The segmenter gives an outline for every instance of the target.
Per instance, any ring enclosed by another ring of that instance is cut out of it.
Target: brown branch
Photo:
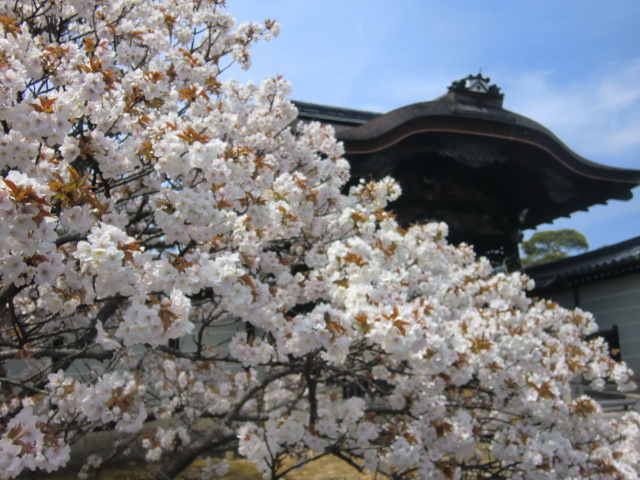
[[[41,389],[32,387],[24,384],[20,382],[9,379],[4,377],[0,377],[0,383],[5,383],[10,385],[14,387],[20,388],[33,394],[46,394],[48,391]]]
[[[309,355],[304,369],[304,375],[308,388],[309,414],[309,430],[312,434],[316,432],[315,425],[318,418],[317,408],[318,408],[316,393],[317,380],[313,377],[312,370],[311,355]]]
[[[236,418],[245,403],[249,400],[258,392],[266,387],[270,383],[276,380],[289,375],[302,372],[302,367],[280,370],[265,377],[261,383],[248,390],[244,396],[227,414],[224,419],[225,425],[230,425]]]
[[[164,480],[174,478],[190,465],[196,458],[205,452],[229,443],[237,439],[236,434],[228,428],[212,428],[201,438],[192,443],[188,448],[178,454],[174,454],[162,470],[156,476],[156,480]]]
[[[55,243],[56,247],[59,247],[66,244],[66,243],[77,242],[82,240],[86,240],[87,236],[86,234],[74,233],[63,235],[56,239]]]
[[[26,357],[35,358],[46,358],[59,359],[82,358],[100,360],[107,360],[113,358],[114,351],[88,351],[88,349],[53,348],[26,348],[22,349],[14,348],[0,351],[0,360],[17,359]]]
[[[288,375],[301,372],[301,368],[292,368],[273,373],[263,379],[260,383],[249,390],[244,396],[225,416],[223,420],[226,427],[213,426],[198,440],[194,442],[182,452],[175,454],[172,458],[157,476],[157,480],[164,480],[168,478],[173,478],[183,471],[193,460],[206,451],[216,448],[236,440],[237,437],[234,431],[229,428],[233,422],[241,419],[239,413],[245,403],[253,397],[258,392],[263,389],[270,383],[278,379]]]
[[[26,286],[16,287],[12,282],[2,288],[0,291],[0,320],[4,315],[6,311],[6,305]]]
[[[85,345],[90,347],[98,332],[95,326],[97,321],[104,323],[115,313],[120,304],[126,297],[117,296],[107,299],[97,314],[95,320],[92,325],[88,330],[86,334],[81,337],[76,343],[82,346]]]
[[[305,460],[298,462],[293,465],[285,470],[277,474],[276,479],[284,478],[287,474],[294,470],[298,469],[307,464],[329,455],[329,452],[323,452],[313,457],[305,459]]]
[[[168,354],[174,357],[180,358],[184,358],[196,362],[215,362],[236,363],[234,364],[240,363],[239,361],[228,357],[218,356],[209,356],[203,355],[197,351],[195,352],[185,352],[167,345],[160,345],[156,347],[160,352]]]
[[[351,458],[345,455],[336,445],[329,447],[328,452],[340,459],[355,469],[360,473],[364,472],[365,468],[357,463]]]

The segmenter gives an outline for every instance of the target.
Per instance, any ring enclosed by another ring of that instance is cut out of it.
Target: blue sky
[[[282,33],[270,42],[256,46],[253,51],[253,67],[239,78],[260,81],[266,75],[283,74],[293,85],[293,99],[323,104],[384,112],[412,103],[434,99],[444,93],[452,81],[480,71],[500,87],[505,95],[504,107],[533,119],[549,128],[575,152],[589,159],[606,165],[640,169],[640,0],[581,1],[467,0],[398,0],[394,2],[375,0],[229,0],[229,11],[240,21],[259,21],[269,18],[280,21]],[[635,199],[629,202],[611,201],[607,206],[597,206],[538,229],[575,228],[586,234],[593,249],[640,235],[640,188],[635,188]]]

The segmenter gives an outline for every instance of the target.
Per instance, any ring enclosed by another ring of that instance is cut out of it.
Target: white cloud
[[[513,77],[504,87],[508,95],[505,103],[507,108],[536,120],[552,130],[559,138],[578,153],[600,162],[610,164],[619,157],[620,166],[640,167],[640,158],[632,159],[635,150],[640,149],[640,57],[623,64],[616,64],[582,80],[565,83],[558,82],[551,71],[528,72]]]

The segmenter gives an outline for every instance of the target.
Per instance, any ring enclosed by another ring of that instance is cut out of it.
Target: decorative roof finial
[[[490,84],[490,78],[482,76],[481,70],[477,75],[469,75],[462,79],[453,82],[448,88],[449,92],[456,94],[462,94],[473,99],[475,103],[491,103],[501,107],[504,94],[500,93],[500,88],[495,84]]]

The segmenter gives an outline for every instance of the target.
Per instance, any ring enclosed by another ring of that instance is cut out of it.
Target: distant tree
[[[589,249],[589,245],[587,239],[583,234],[573,229],[562,229],[553,231],[541,231],[536,233],[528,240],[521,243],[522,250],[526,256],[522,260],[523,265],[528,266],[547,262],[564,258],[572,254],[583,252]]]

